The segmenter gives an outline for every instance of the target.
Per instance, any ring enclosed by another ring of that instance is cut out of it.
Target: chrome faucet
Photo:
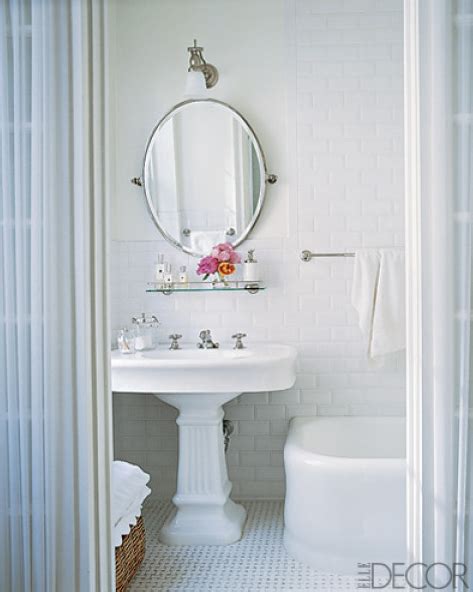
[[[137,316],[133,316],[132,318],[132,322],[133,324],[142,325],[148,325],[152,324],[159,325],[159,321],[155,315],[147,316],[144,312]]]
[[[173,334],[169,335],[169,339],[171,339],[171,342],[169,348],[171,350],[177,350],[181,349],[181,348],[178,341],[183,336],[180,334]]]
[[[215,349],[219,348],[219,343],[213,342],[210,330],[202,330],[199,335],[201,342],[196,345],[200,349]]]

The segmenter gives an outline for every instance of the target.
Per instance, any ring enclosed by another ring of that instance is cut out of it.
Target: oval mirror
[[[184,101],[166,114],[153,130],[146,147],[142,175],[142,181],[149,211],[157,227],[167,240],[187,253],[197,256],[207,255],[215,244],[229,242],[237,246],[246,238],[258,219],[264,202],[266,181],[275,182],[275,175],[267,178],[265,160],[260,143],[247,121],[235,110],[224,103],[211,99]]]

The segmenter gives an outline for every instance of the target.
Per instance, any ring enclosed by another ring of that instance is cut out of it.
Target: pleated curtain
[[[113,590],[113,565],[110,517],[111,403],[108,362],[107,239],[107,54],[106,0],[0,0],[0,588],[1,592],[109,592]]]
[[[473,585],[473,530],[472,525],[473,427],[472,336],[473,288],[472,283],[473,235],[473,0],[405,0],[406,169],[408,348],[408,548],[410,562],[465,564],[469,575],[465,584]],[[446,590],[467,589],[461,579],[449,583],[445,566],[438,566],[430,571],[434,585]],[[420,572],[418,585],[426,584]]]

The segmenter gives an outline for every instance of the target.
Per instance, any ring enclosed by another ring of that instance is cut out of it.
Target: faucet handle
[[[169,334],[169,339],[171,339],[171,341],[169,349],[172,350],[176,350],[181,349],[179,344],[178,341],[183,336],[180,334],[171,334],[170,336]]]
[[[246,347],[243,343],[242,339],[248,335],[245,333],[237,333],[233,335],[232,334],[232,339],[236,339],[236,341],[233,349],[243,349]]]

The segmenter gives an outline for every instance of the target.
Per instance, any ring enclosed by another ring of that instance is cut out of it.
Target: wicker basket
[[[115,549],[116,585],[116,592],[125,592],[129,584],[136,573],[145,555],[145,532],[143,519],[140,515],[136,525],[132,527],[129,533],[123,537],[122,544]]]

